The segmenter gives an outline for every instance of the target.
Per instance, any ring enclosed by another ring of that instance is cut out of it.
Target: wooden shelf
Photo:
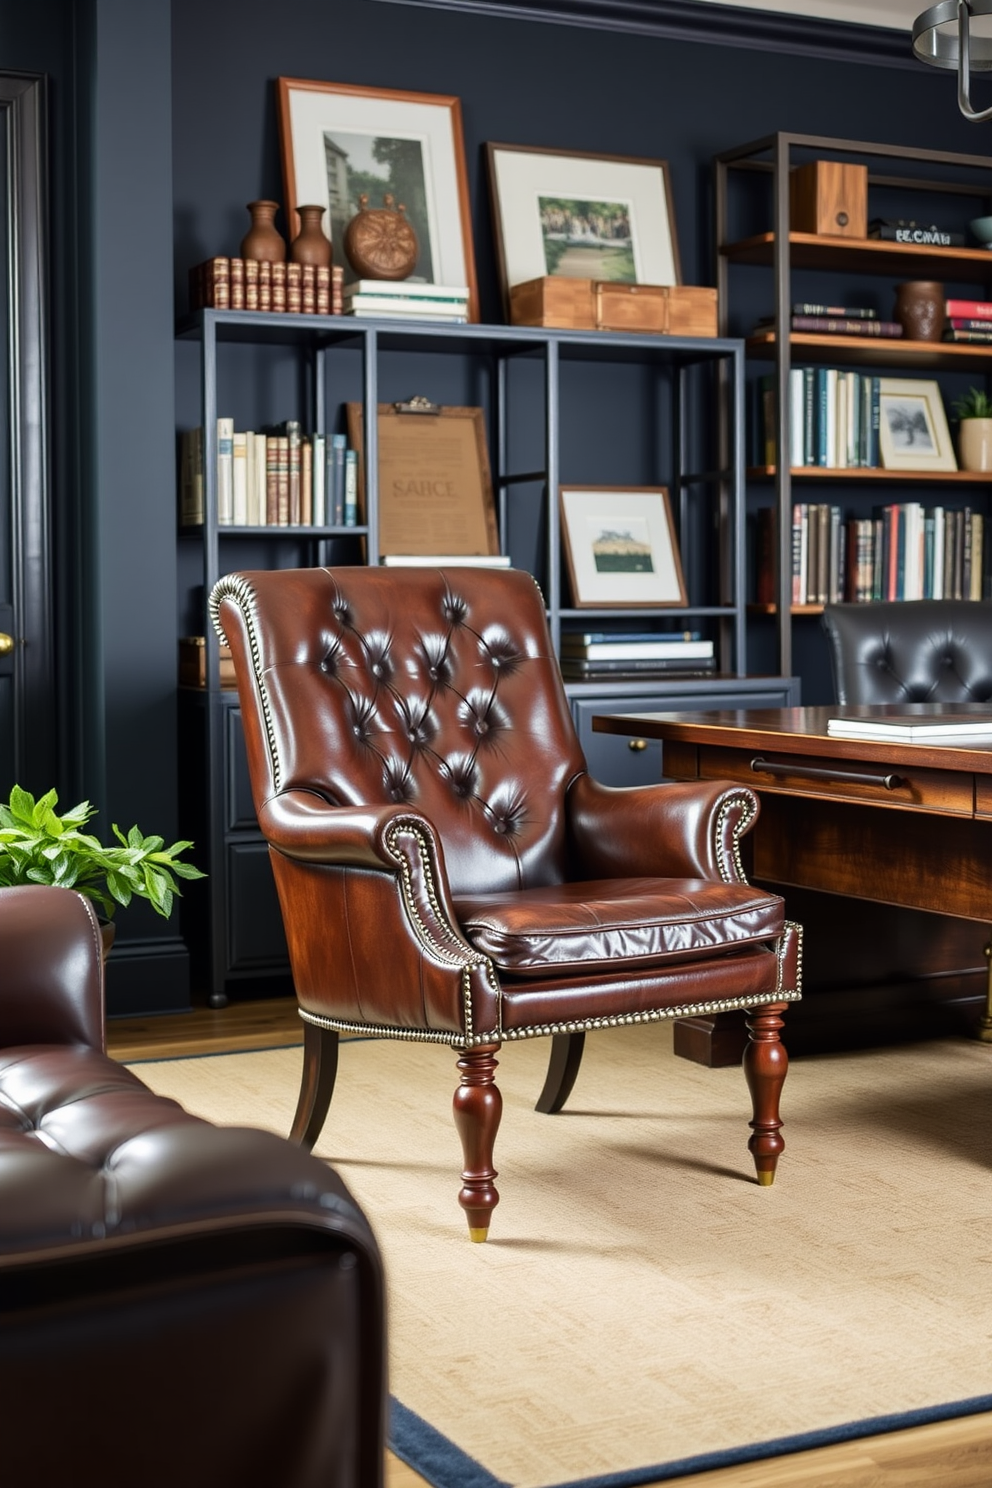
[[[835,365],[887,366],[914,369],[966,370],[979,367],[986,371],[992,370],[992,343],[987,345],[913,341],[900,338],[860,338],[849,336],[803,333],[794,333],[788,338],[794,360]],[[749,336],[745,342],[748,355],[774,360],[777,336],[773,330]]]
[[[950,471],[895,470],[877,467],[857,467],[835,468],[814,466],[792,467],[790,474],[792,481],[822,481],[887,482],[943,485],[948,484],[987,484],[992,482],[992,472]],[[749,467],[747,474],[749,480],[773,480],[778,472],[774,466]]]
[[[818,603],[808,603],[806,604],[790,606],[790,614],[795,615],[806,615],[813,616],[822,614],[825,605]],[[748,613],[756,615],[775,615],[779,612],[777,604],[759,603],[751,603],[747,605]]]
[[[900,244],[874,239],[832,239],[812,234],[789,233],[791,267],[915,277],[976,283],[992,282],[992,252],[984,248],[946,248]],[[775,233],[769,232],[720,246],[720,253],[734,263],[770,266],[774,258]]]

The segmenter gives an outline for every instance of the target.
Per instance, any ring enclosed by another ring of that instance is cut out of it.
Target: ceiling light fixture
[[[992,39],[981,37],[972,38],[970,32],[971,17],[992,15],[992,0],[941,0],[917,17],[912,29],[912,46],[916,58],[935,66],[956,71],[958,76],[958,103],[962,115],[971,122],[982,122],[992,119],[992,107],[981,111],[973,109],[970,97],[971,72],[992,72]],[[956,23],[957,35],[941,32],[939,28]]]

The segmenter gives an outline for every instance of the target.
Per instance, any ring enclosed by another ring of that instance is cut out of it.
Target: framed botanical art
[[[568,486],[559,491],[564,548],[575,607],[635,607],[686,606],[687,597],[668,492],[666,488]]]
[[[939,385],[935,380],[883,378],[879,382],[879,441],[882,467],[890,469],[948,471],[956,470],[957,466]]]
[[[358,277],[344,253],[344,232],[366,196],[371,207],[382,207],[385,195],[402,205],[417,237],[418,257],[409,281],[469,289],[468,320],[477,322],[479,315],[460,104],[455,97],[279,77],[277,90],[287,221],[290,238],[297,232],[297,207],[302,204],[323,205],[335,263],[344,266],[346,283]]]
[[[546,276],[668,286],[682,282],[667,162],[600,154],[584,154],[525,146],[491,143],[486,146],[503,304],[509,314],[509,290],[517,284]]]

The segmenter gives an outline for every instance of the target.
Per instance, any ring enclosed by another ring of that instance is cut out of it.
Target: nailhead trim
[[[796,987],[792,996],[789,1000],[801,1000],[802,994],[803,948],[804,944],[803,935],[803,927],[797,923],[786,919],[785,924],[786,930],[792,930],[797,936],[796,981]],[[785,936],[779,941],[778,960],[778,984],[780,991],[784,974],[784,956]]]
[[[259,694],[265,724],[275,791],[281,790],[281,773],[269,698],[261,666],[261,656],[255,621],[255,592],[250,584],[241,574],[231,574],[220,579],[213,589],[209,599],[209,613],[216,632],[223,644],[228,644],[220,619],[220,602],[225,598],[231,598],[241,609],[247,630],[253,670]]]
[[[743,866],[740,847],[741,839],[749,829],[756,814],[754,798],[741,795],[736,795],[727,798],[720,807],[715,824],[715,832],[721,876],[725,882],[731,883],[737,881],[748,883]],[[732,844],[733,874],[725,860],[721,847],[724,827],[728,816],[736,808],[742,812],[741,818],[733,829]]]

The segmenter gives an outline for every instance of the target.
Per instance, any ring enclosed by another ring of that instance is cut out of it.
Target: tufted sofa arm
[[[754,825],[759,809],[758,797],[749,788],[724,782],[687,782],[618,789],[602,786],[583,773],[573,781],[566,800],[571,840],[583,873],[590,878],[638,876],[685,877],[731,883],[746,882],[739,854],[740,838]]]
[[[0,944],[3,948],[3,995],[0,999],[0,1047],[22,1044],[81,1044],[104,1051],[104,1000],[101,939],[98,922],[90,901],[72,890],[29,885],[5,889],[0,896]]]

